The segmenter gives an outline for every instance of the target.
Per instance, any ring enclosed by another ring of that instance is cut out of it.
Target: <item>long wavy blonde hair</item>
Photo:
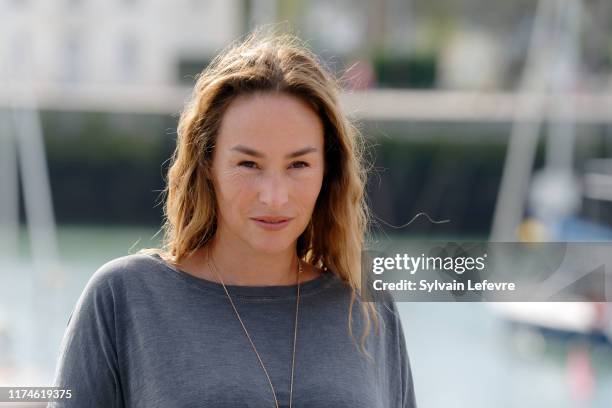
[[[184,108],[179,119],[177,145],[172,157],[165,190],[165,209],[164,238],[162,248],[146,249],[141,252],[156,253],[168,262],[177,264],[208,243],[215,234],[217,225],[217,204],[211,176],[212,153],[223,115],[231,102],[239,95],[257,92],[284,92],[306,101],[318,115],[324,126],[324,150],[325,170],[322,187],[309,225],[297,240],[297,255],[304,261],[316,266],[329,269],[352,288],[352,292],[348,315],[348,327],[353,340],[352,313],[354,303],[361,290],[361,254],[369,217],[365,197],[366,170],[363,159],[364,143],[359,131],[342,112],[338,101],[339,83],[323,66],[306,45],[293,35],[253,33],[245,39],[232,45],[216,57],[206,69],[198,76],[191,99]],[[374,321],[378,333],[377,311],[372,303],[360,301],[364,322],[360,345],[362,351],[369,357],[364,345]]]

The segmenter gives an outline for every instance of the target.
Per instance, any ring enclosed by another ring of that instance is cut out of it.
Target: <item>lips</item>
[[[279,224],[286,221],[290,220],[292,218],[284,217],[253,217],[254,220],[272,224]]]
[[[290,222],[293,218],[270,216],[264,217],[255,217],[251,219],[261,228],[268,231],[278,231],[284,229]]]

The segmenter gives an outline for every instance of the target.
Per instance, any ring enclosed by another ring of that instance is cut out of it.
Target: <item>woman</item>
[[[371,303],[360,300],[360,258],[367,218],[364,196],[364,176],[358,134],[339,109],[337,85],[313,55],[292,36],[253,36],[223,52],[198,78],[192,99],[180,116],[177,146],[168,175],[165,208],[165,243],[162,249],[148,250],[111,261],[95,272],[73,312],[62,345],[55,386],[71,389],[72,399],[60,401],[58,406],[75,407],[415,407],[414,392],[402,327],[393,303],[388,296]],[[361,334],[359,342],[353,334],[357,329]]]

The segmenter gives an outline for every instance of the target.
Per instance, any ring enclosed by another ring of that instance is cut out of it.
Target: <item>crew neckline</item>
[[[242,298],[255,299],[274,299],[295,298],[297,294],[297,284],[285,285],[272,285],[260,286],[238,285],[230,285],[226,284],[225,286],[230,295]],[[206,291],[212,292],[226,296],[225,291],[222,284],[200,277],[195,276],[168,263],[158,254],[150,254],[151,257],[180,279],[190,284]],[[319,276],[313,279],[300,283],[300,296],[318,292],[324,283],[333,279],[334,275],[332,271],[328,270],[324,270]]]

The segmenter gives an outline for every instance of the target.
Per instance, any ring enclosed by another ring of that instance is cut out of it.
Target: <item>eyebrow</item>
[[[229,150],[240,152],[252,156],[260,158],[266,157],[264,154],[246,146],[242,145],[236,145]],[[318,149],[311,146],[306,147],[286,155],[287,158],[293,158],[301,156],[310,153],[319,151]]]

